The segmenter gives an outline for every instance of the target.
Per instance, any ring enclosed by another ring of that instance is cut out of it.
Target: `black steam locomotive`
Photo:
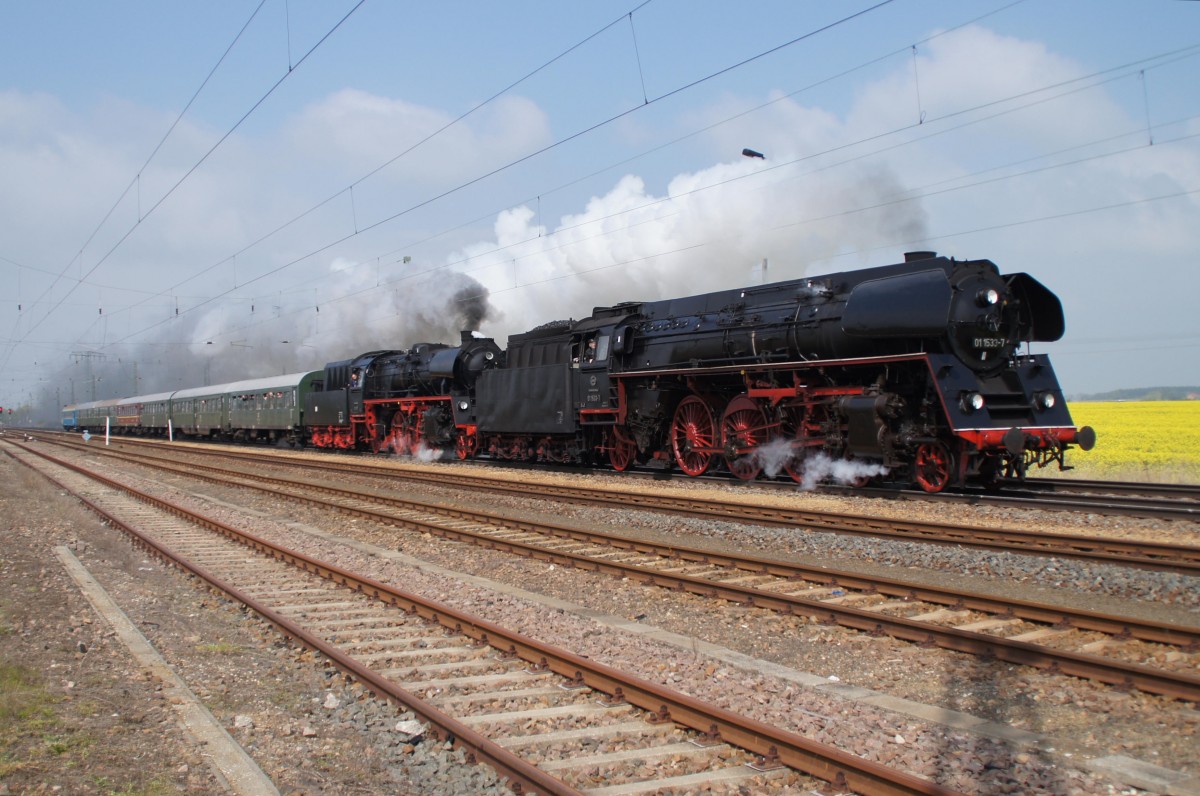
[[[477,379],[485,370],[503,365],[504,354],[492,339],[474,337],[470,332],[463,332],[459,347],[423,342],[406,351],[374,351],[351,359],[327,364],[322,378],[315,380],[313,389],[302,396],[302,418],[310,440],[316,447],[365,448],[378,452],[414,453],[421,449],[456,448],[462,459],[475,453],[469,446],[475,422],[473,393]]]
[[[1047,356],[1020,354],[1021,343],[1058,340],[1065,329],[1058,297],[1027,274],[1004,275],[988,260],[958,261],[918,251],[901,264],[654,302],[632,302],[597,308],[586,320],[553,322],[510,338],[507,350],[464,331],[459,347],[423,343],[407,351],[374,352],[330,365],[304,402],[303,421],[312,445],[400,452],[453,448],[460,457],[608,464],[620,471],[637,464],[675,468],[695,477],[720,464],[742,480],[785,472],[799,481],[819,462],[862,462],[864,472],[912,482],[931,492],[970,481],[986,483],[1058,462],[1073,444],[1087,451],[1095,442],[1093,430],[1074,426]]]

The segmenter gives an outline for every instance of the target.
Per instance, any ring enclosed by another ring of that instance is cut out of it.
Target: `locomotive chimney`
[[[933,251],[914,251],[912,252],[906,252],[904,256],[906,263],[914,262],[929,259],[937,258],[937,253]]]

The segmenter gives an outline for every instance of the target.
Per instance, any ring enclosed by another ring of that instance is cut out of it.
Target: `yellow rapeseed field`
[[[1067,453],[1068,463],[1076,468],[1064,475],[1087,478],[1172,483],[1200,483],[1200,401],[1136,401],[1132,402],[1071,402],[1070,409],[1075,425],[1091,425],[1097,432],[1097,442],[1093,451],[1085,452],[1075,449]],[[1057,474],[1046,470],[1045,475]]]

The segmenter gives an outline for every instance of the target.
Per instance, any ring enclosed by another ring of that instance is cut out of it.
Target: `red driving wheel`
[[[476,434],[461,433],[457,438],[455,443],[456,453],[457,457],[461,460],[465,460],[474,456],[478,447],[478,439]]]
[[[942,442],[922,443],[917,449],[913,464],[916,483],[925,491],[929,493],[936,493],[941,491],[950,483],[953,473],[953,457],[946,445]]]
[[[671,443],[676,462],[684,473],[693,477],[702,475],[710,466],[715,448],[716,436],[716,425],[711,411],[706,403],[697,396],[688,396],[679,405],[675,413],[671,427]]]
[[[392,421],[391,434],[393,453],[404,455],[410,455],[414,454],[419,443],[419,433],[415,425],[416,417],[402,412],[397,412]]]
[[[632,465],[635,460],[637,452],[637,445],[635,440],[624,432],[620,427],[614,426],[612,430],[609,452],[610,463],[616,471],[625,471]]]
[[[764,414],[757,404],[749,397],[742,395],[734,398],[725,409],[721,422],[722,440],[728,469],[738,478],[744,480],[752,480],[758,476],[763,466],[756,449],[767,440],[767,422]]]

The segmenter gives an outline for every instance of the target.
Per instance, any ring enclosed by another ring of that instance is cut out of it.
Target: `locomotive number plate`
[[[978,337],[974,339],[974,347],[978,349],[996,349],[1004,347],[1006,341],[1002,338]]]

